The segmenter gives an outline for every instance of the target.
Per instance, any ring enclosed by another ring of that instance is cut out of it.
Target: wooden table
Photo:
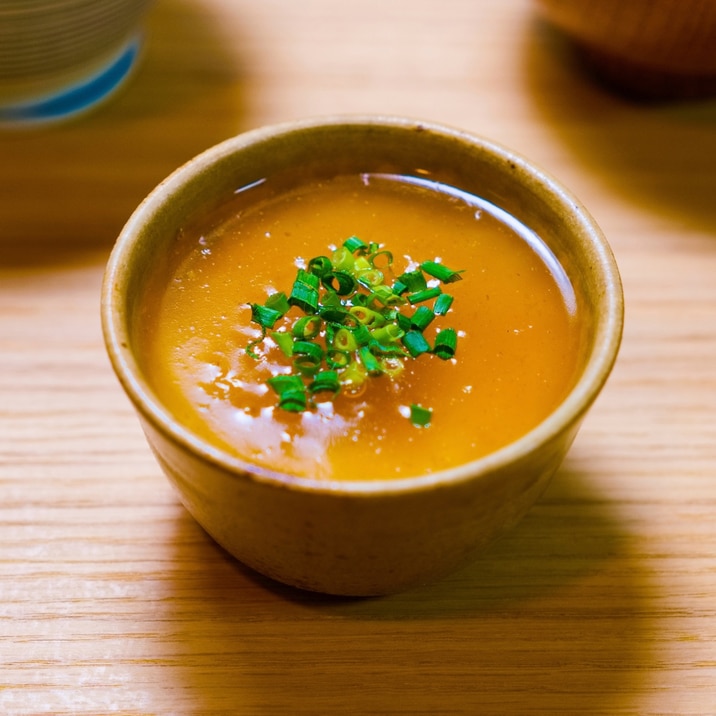
[[[536,19],[530,1],[322,0],[159,0],[150,17],[144,61],[125,91],[89,117],[52,129],[0,136],[0,714],[715,714],[716,703],[716,105],[638,106],[599,87],[580,71],[561,39]],[[173,168],[208,146],[246,129],[281,120],[337,112],[394,113],[438,121],[486,135],[542,164],[581,197],[607,234],[623,273],[627,307],[623,348],[615,371],[548,492],[518,528],[470,567],[437,584],[381,600],[334,599],[292,591],[254,575],[221,552],[184,511],[150,454],[132,409],[110,369],[100,334],[98,300],[103,267],[116,234],[139,200]]]

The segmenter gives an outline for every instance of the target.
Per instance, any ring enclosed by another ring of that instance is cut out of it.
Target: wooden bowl
[[[618,351],[622,328],[622,289],[614,258],[599,228],[578,200],[546,173],[514,153],[477,136],[443,126],[401,118],[369,116],[306,120],[248,131],[205,152],[176,171],[149,195],[125,225],[108,262],[102,293],[102,319],[107,351],[120,381],[135,406],[152,449],[187,509],[217,542],[245,564],[274,579],[300,588],[342,595],[373,595],[399,591],[435,579],[457,568],[521,519],[545,488],[566,453],[585,414],[606,381]],[[567,398],[544,422],[509,446],[474,462],[440,472],[392,480],[331,481],[271,473],[227,454],[192,434],[159,400],[145,377],[134,348],[135,324],[141,314],[140,296],[147,277],[190,215],[258,178],[316,162],[338,163],[344,171],[371,171],[388,163],[409,172],[416,167],[432,170],[460,188],[480,194],[541,233],[573,281],[582,317],[583,351],[580,374]]]
[[[716,4],[711,0],[536,0],[536,6],[547,19],[573,39],[591,68],[612,86],[634,96],[647,99],[698,98],[716,94]]]

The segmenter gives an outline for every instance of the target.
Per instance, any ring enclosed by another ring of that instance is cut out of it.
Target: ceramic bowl
[[[537,8],[551,22],[572,38],[595,73],[616,89],[641,99],[689,99],[716,95],[716,3],[710,0],[535,0]]]
[[[102,294],[102,321],[107,350],[117,376],[136,409],[151,448],[186,508],[215,540],[244,564],[278,581],[304,589],[340,595],[376,595],[399,591],[431,581],[456,569],[521,519],[542,493],[576,435],[580,422],[604,385],[617,354],[622,330],[622,290],[615,260],[598,226],[577,199],[546,173],[513,152],[477,136],[451,128],[404,118],[369,116],[310,119],[253,130],[213,147],[174,172],[145,199],[122,230],[107,265]],[[396,480],[334,481],[269,474],[226,454],[191,434],[157,398],[145,377],[133,343],[142,287],[153,267],[190,216],[240,187],[277,172],[320,164],[353,171],[373,171],[387,164],[410,170],[422,166],[452,184],[483,196],[542,233],[571,276],[582,312],[583,352],[581,374],[567,398],[542,424],[512,444],[484,458],[446,471]]]
[[[49,123],[72,117],[88,110],[113,94],[130,74],[138,59],[142,37],[142,23],[153,0],[0,0],[0,128],[12,128]]]

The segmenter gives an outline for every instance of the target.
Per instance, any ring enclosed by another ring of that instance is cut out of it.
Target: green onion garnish
[[[446,315],[450,308],[453,302],[453,296],[445,293],[441,293],[436,299],[433,309],[436,316]]]
[[[411,319],[411,327],[421,332],[425,330],[435,318],[435,314],[433,310],[427,306],[421,305],[416,310]]]
[[[247,344],[246,353],[258,361],[263,357],[254,350],[267,337],[267,332],[290,363],[291,373],[274,376],[266,382],[278,396],[278,407],[294,413],[313,409],[319,401],[343,392],[353,396],[361,393],[370,377],[386,376],[394,381],[404,372],[406,361],[431,353],[444,360],[452,358],[456,352],[457,334],[454,328],[437,330],[432,348],[425,334],[431,324],[450,310],[454,299],[428,280],[450,283],[461,279],[461,272],[451,270],[438,261],[427,261],[395,278],[386,276],[392,271],[393,254],[375,242],[367,243],[353,235],[329,256],[317,256],[308,261],[306,269],[298,269],[290,294],[279,292],[269,295],[263,304],[250,304],[252,321],[261,329],[260,336]],[[411,421],[418,426],[429,426],[433,411],[413,404],[410,408]],[[291,311],[295,308],[303,314],[297,317]],[[282,320],[279,328],[272,330]]]
[[[369,330],[363,323],[358,323],[355,327],[351,329],[352,334],[356,342],[359,347],[369,344],[371,341],[371,335]]]
[[[348,310],[347,310],[341,305],[336,306],[332,305],[326,306],[319,306],[318,314],[325,322],[336,324],[343,324],[349,322],[351,316]]]
[[[346,296],[351,294],[355,291],[357,280],[352,274],[344,270],[334,270],[323,275],[321,280],[324,286],[328,289],[333,291],[339,296]]]
[[[448,328],[440,331],[437,335],[432,352],[440,358],[444,360],[448,360],[454,356],[456,350],[457,340],[457,334],[455,330],[456,329]]]
[[[387,269],[393,263],[393,255],[390,251],[377,249],[372,252],[369,257],[369,260],[372,266],[381,270]]]
[[[306,392],[303,381],[300,376],[290,375],[278,375],[267,380],[268,385],[277,393],[279,400],[279,407],[291,412],[301,412],[306,409],[307,403]]]
[[[419,291],[410,293],[408,296],[408,300],[411,305],[417,303],[427,301],[438,296],[443,292],[439,286],[436,286],[431,288],[427,288]]]
[[[280,311],[265,305],[257,304],[251,304],[251,308],[252,320],[264,328],[272,328],[275,324],[283,315]]]
[[[385,317],[379,312],[365,306],[360,305],[352,307],[349,310],[350,314],[356,318],[358,322],[370,328],[375,327],[382,326],[386,321]]]
[[[413,358],[415,358],[422,354],[430,351],[430,346],[429,344],[421,332],[414,330],[410,330],[402,337],[402,343]]]
[[[319,285],[319,280],[317,276],[299,268],[288,302],[293,306],[297,306],[306,313],[315,313],[318,307],[319,293],[318,289]]]
[[[398,293],[393,289],[383,284],[373,287],[369,297],[369,303],[372,305],[378,305],[386,308],[390,308],[405,304],[406,300]]]
[[[324,356],[324,350],[319,344],[308,341],[295,341],[293,345],[293,354],[307,356],[315,362],[320,363]]]
[[[376,357],[368,346],[362,346],[359,350],[359,357],[368,374],[374,376],[380,375],[382,371],[378,358]]]
[[[403,273],[402,275],[398,277],[398,281],[403,285],[408,292],[415,292],[423,290],[427,288],[427,281],[422,271],[416,268],[415,270]]]
[[[462,271],[454,271],[442,264],[432,261],[426,261],[421,264],[420,267],[424,272],[444,283],[451,283],[462,279],[461,275]]]
[[[326,370],[316,373],[308,388],[312,395],[317,393],[326,392],[337,393],[340,388],[340,384],[337,371],[333,370]]]
[[[396,343],[405,336],[405,331],[396,323],[389,323],[371,330],[371,335],[373,339],[383,346],[388,346]]]
[[[343,242],[343,246],[347,249],[352,253],[363,250],[367,249],[368,247],[361,239],[356,236],[352,236]]]
[[[412,404],[410,407],[410,418],[412,423],[417,426],[422,427],[428,426],[430,424],[432,417],[432,411],[417,404]]]
[[[326,362],[329,367],[337,369],[344,368],[351,362],[351,352],[346,350],[330,349],[332,350],[327,351],[326,358]]]
[[[333,267],[331,260],[326,256],[319,256],[311,259],[309,262],[307,267],[309,272],[321,278],[331,271]]]
[[[332,347],[336,350],[350,353],[357,350],[359,345],[354,333],[349,328],[339,328],[336,332],[333,338]]]
[[[272,332],[271,336],[284,354],[288,357],[292,356],[293,350],[294,338],[291,333],[275,331],[276,332]]]
[[[292,335],[299,339],[312,339],[318,336],[320,333],[322,325],[321,317],[314,315],[300,317],[293,326],[292,331]]]

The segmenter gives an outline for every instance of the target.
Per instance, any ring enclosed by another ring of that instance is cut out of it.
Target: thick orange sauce
[[[488,454],[524,435],[555,409],[573,385],[578,367],[578,336],[575,298],[566,276],[544,244],[526,229],[483,201],[422,180],[380,175],[341,176],[270,196],[261,186],[240,192],[216,214],[180,231],[166,272],[159,271],[149,289],[137,336],[143,368],[158,396],[187,428],[225,451],[273,471],[330,479],[401,478],[445,469]],[[460,331],[456,356],[447,362],[429,354],[406,361],[406,370],[395,380],[385,376],[369,379],[366,390],[358,396],[341,395],[299,415],[276,408],[276,397],[264,381],[291,363],[270,340],[260,348],[260,361],[250,357],[244,348],[258,334],[247,304],[262,303],[271,292],[290,292],[298,268],[353,234],[392,250],[396,276],[420,261],[439,259],[451,268],[464,270],[463,279],[445,288],[456,300],[439,325]],[[429,427],[417,427],[404,415],[411,403],[428,407],[434,412]]]

